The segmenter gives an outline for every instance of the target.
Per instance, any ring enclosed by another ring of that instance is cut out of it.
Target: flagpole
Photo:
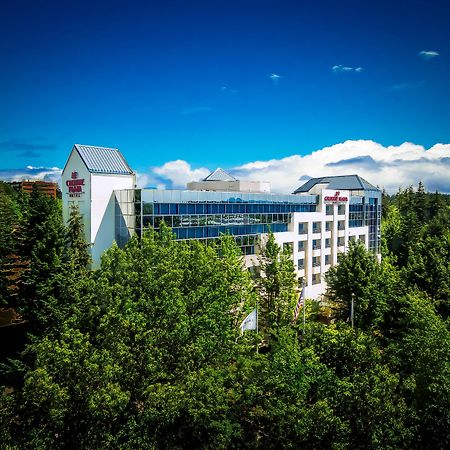
[[[351,296],[351,327],[354,328],[354,293],[352,293]]]
[[[306,311],[305,313],[306,307],[306,296],[303,290],[304,297],[303,295],[303,334],[305,334],[306,316]],[[304,280],[302,283],[302,289],[304,289]]]
[[[258,334],[258,324],[259,320],[258,305],[258,298],[256,295],[256,351],[257,355],[259,353]]]

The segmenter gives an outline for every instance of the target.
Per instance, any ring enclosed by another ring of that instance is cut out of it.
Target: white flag
[[[256,307],[244,320],[241,324],[240,326],[241,332],[242,335],[245,330],[257,330],[257,320],[258,320],[257,316],[257,312]]]

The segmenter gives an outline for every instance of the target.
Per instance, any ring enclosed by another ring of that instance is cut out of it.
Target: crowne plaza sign
[[[340,196],[340,191],[336,191],[334,195],[330,196],[325,196],[323,201],[336,203],[341,202],[346,202],[348,201],[348,197],[346,196]]]
[[[74,171],[71,174],[71,179],[66,181],[66,185],[68,188],[69,197],[79,197],[84,193],[83,188],[85,184],[85,179],[82,179],[78,178],[78,172]]]

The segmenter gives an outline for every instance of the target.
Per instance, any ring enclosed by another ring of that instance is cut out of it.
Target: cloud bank
[[[278,193],[287,193],[292,192],[311,177],[353,174],[358,174],[371,183],[385,189],[390,193],[395,193],[399,187],[404,188],[422,181],[428,191],[438,191],[450,194],[450,144],[436,144],[427,149],[422,146],[407,142],[397,146],[385,146],[370,140],[350,140],[317,150],[307,155],[301,156],[296,154],[279,159],[252,161],[235,167],[227,168],[231,173],[241,179],[271,181],[272,191]],[[185,189],[187,182],[201,179],[207,176],[216,167],[207,167],[194,168],[189,162],[182,160],[168,161],[160,166],[155,166],[138,174],[137,183],[139,187],[155,187],[161,189]],[[60,181],[61,169],[57,167],[40,167],[28,166],[23,169],[0,170],[0,180],[17,181],[25,179],[40,179],[52,181]]]
[[[37,180],[52,181],[58,182],[60,181],[62,169],[55,167],[35,167],[30,165],[25,168],[17,169],[4,169],[0,170],[0,180],[7,181]]]
[[[399,187],[404,188],[422,181],[427,190],[450,193],[450,144],[436,144],[428,149],[410,142],[406,142],[398,146],[385,146],[370,140],[349,140],[344,142],[320,149],[304,156],[292,155],[285,158],[251,162],[229,169],[231,173],[241,179],[271,181],[273,192],[285,193],[291,192],[311,177],[353,174],[358,174],[371,183],[385,189],[390,193],[395,193]],[[203,168],[195,169],[186,161],[179,160],[166,163],[159,167],[151,168],[143,180],[151,180],[154,186],[170,188],[185,188],[187,182],[205,177],[212,169]]]

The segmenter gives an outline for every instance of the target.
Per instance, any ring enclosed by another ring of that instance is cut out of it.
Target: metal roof
[[[326,188],[333,190],[374,190],[379,191],[379,189],[358,175],[354,174],[355,175],[333,176],[327,177],[313,178],[309,180],[301,186],[294,191],[294,194],[298,193],[309,192],[315,185],[320,184],[327,184]]]
[[[133,172],[118,149],[76,144],[73,146],[78,152],[89,172],[111,174],[133,174]]]
[[[222,169],[221,168],[217,168],[217,169],[204,178],[202,181],[238,181],[237,179]]]

